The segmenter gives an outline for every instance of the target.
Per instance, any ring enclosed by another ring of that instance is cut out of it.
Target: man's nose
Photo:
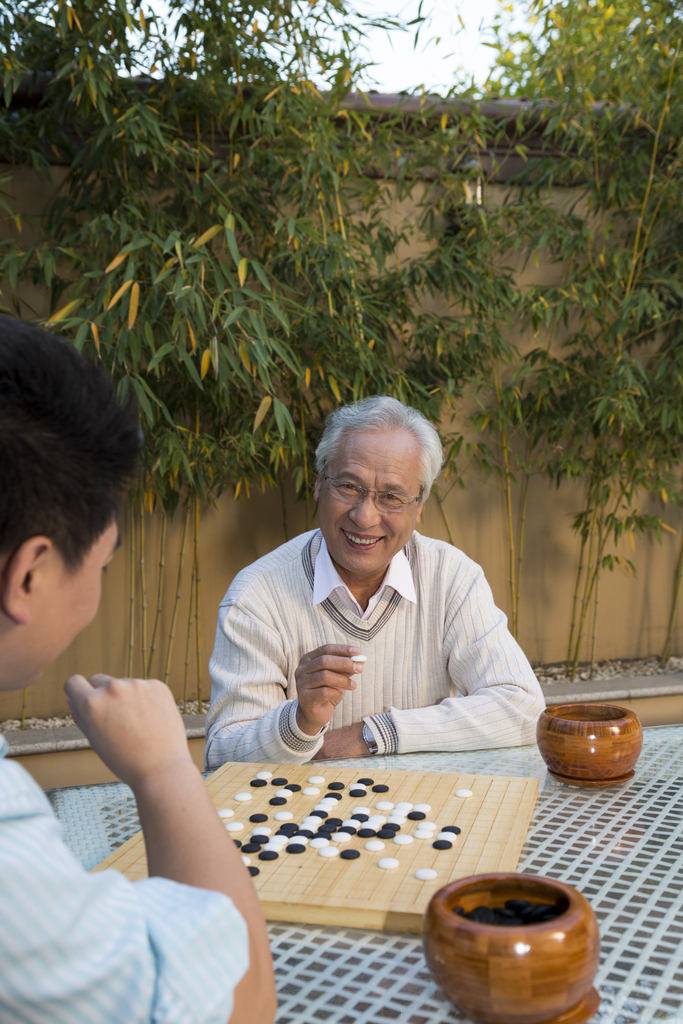
[[[381,516],[374,502],[372,494],[368,494],[365,499],[350,510],[349,515],[353,522],[361,529],[368,529],[381,523]]]

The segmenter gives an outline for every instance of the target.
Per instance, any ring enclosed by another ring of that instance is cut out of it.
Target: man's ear
[[[28,539],[7,557],[0,570],[0,610],[19,626],[31,622],[33,601],[35,596],[37,578],[54,560],[56,552],[52,541],[44,536],[37,536]]]
[[[315,501],[318,502],[322,483],[323,481],[323,475],[319,474],[316,479],[313,496]]]
[[[416,526],[421,522],[422,513],[424,509],[424,503],[423,503],[421,504],[420,504],[415,523],[415,527]]]

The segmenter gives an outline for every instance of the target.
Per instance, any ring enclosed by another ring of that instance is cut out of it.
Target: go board
[[[250,865],[260,870],[253,880],[268,920],[419,932],[430,896],[448,882],[475,874],[515,870],[536,802],[539,782],[532,778],[339,768],[309,764],[301,766],[227,763],[207,780],[207,787],[217,811],[227,812],[226,825],[243,824],[243,829],[230,830],[231,837],[246,845],[259,826],[249,821],[253,814],[265,815],[272,835],[285,823],[290,830],[315,812],[314,808],[327,796],[327,817],[349,821],[361,806],[372,814],[406,819],[394,834],[413,838],[403,846],[385,837],[383,851],[368,851],[358,828],[343,845],[330,841],[339,851],[358,850],[355,859],[321,855],[321,850],[312,848],[313,837],[299,854],[287,853],[283,847],[273,860],[262,860],[260,853],[250,853]],[[94,869],[116,868],[133,881],[148,876],[143,836],[138,833]],[[429,805],[429,812],[377,810],[377,803]],[[433,845],[443,827],[458,827],[450,848],[438,849]],[[405,817],[409,813],[424,813],[423,821],[435,826],[429,838],[415,838],[422,822]],[[285,799],[274,795],[286,785],[284,781],[302,787]],[[359,779],[369,780],[364,795],[350,796]],[[251,786],[258,772],[271,774],[265,785]],[[319,793],[304,795],[313,776],[325,780],[314,785]],[[391,857],[399,864],[388,871],[379,866],[381,860]],[[423,882],[414,875],[423,868],[437,876]],[[325,826],[326,817],[319,817],[322,825],[306,826],[308,833]],[[288,822],[274,819],[282,811],[292,814]],[[249,794],[252,799],[236,800],[236,794]],[[389,787],[385,792],[375,792],[372,786]],[[456,796],[457,791],[470,791],[470,797]],[[330,796],[333,791],[342,797],[334,803]]]

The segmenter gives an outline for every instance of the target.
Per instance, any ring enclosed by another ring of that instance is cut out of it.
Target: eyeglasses
[[[372,490],[343,480],[331,478],[323,473],[323,478],[329,482],[332,493],[344,503],[350,506],[356,506],[365,501],[368,495],[372,495],[376,507],[383,512],[396,513],[405,512],[410,505],[421,502],[422,495],[415,497],[396,492]]]

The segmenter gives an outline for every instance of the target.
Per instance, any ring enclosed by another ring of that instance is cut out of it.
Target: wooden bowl
[[[597,921],[588,901],[570,886],[555,880],[522,874],[500,873],[470,877],[447,885],[434,895],[426,912],[423,945],[432,976],[458,1010],[486,1024],[581,1024],[595,1014],[601,1000],[591,984],[598,966],[600,945]],[[496,907],[515,897],[537,903],[566,903],[566,909],[556,920],[534,925],[508,927],[478,923],[456,915],[454,908],[461,907],[468,912],[481,905]]]
[[[642,729],[639,719],[633,711],[613,705],[584,703],[560,705],[546,708],[539,717],[537,725],[537,741],[540,752],[552,776],[572,785],[585,786],[617,785],[634,776],[634,768],[642,748]]]

